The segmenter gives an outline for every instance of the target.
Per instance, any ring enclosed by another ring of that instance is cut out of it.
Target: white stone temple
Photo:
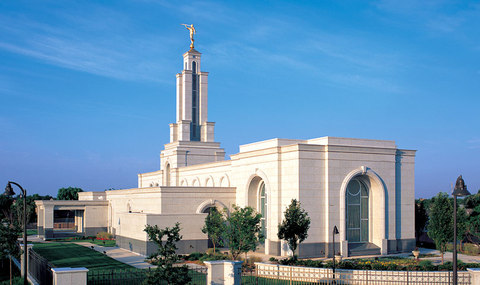
[[[39,237],[51,239],[65,235],[65,230],[61,230],[54,218],[56,211],[70,211],[75,218],[69,230],[81,235],[94,235],[102,230],[114,234],[119,246],[144,255],[152,253],[155,249],[144,231],[145,225],[173,226],[177,221],[181,224],[183,239],[178,245],[180,254],[206,250],[208,246],[207,236],[200,231],[210,207],[231,209],[231,205],[250,206],[262,214],[262,228],[267,240],[257,249],[269,255],[284,256],[288,254],[288,246],[277,238],[278,225],[282,220],[283,213],[293,198],[299,200],[311,219],[309,236],[299,247],[298,252],[300,257],[321,257],[333,255],[333,229],[336,225],[340,233],[335,237],[335,253],[339,252],[344,256],[393,253],[410,251],[415,247],[414,224],[414,180],[415,150],[398,149],[394,141],[331,137],[323,137],[306,140],[294,139],[272,139],[239,146],[239,153],[231,155],[229,160],[225,160],[225,152],[214,139],[214,123],[208,120],[208,72],[201,71],[201,53],[192,48],[183,55],[183,71],[176,75],[176,122],[170,125],[170,141],[161,152],[159,170],[138,175],[138,188],[97,192],[79,192],[79,201],[37,201]]]

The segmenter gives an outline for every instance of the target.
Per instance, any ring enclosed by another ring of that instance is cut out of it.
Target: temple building
[[[305,140],[297,139],[272,139],[239,146],[239,152],[225,159],[225,152],[215,140],[215,123],[208,120],[208,72],[201,71],[201,53],[192,48],[183,55],[183,71],[176,75],[176,122],[170,125],[170,140],[161,152],[159,170],[138,175],[138,188],[97,192],[79,192],[79,201],[36,201],[38,213],[38,234],[45,239],[52,239],[65,235],[69,231],[88,236],[104,230],[112,233],[120,247],[145,255],[152,253],[156,249],[144,231],[145,225],[173,226],[177,221],[181,224],[183,239],[178,245],[180,254],[206,250],[208,246],[207,236],[200,231],[210,207],[215,207],[231,209],[232,205],[251,206],[262,214],[261,226],[266,238],[258,250],[270,255],[285,256],[289,253],[288,246],[277,237],[278,228],[285,210],[293,198],[299,200],[311,219],[309,237],[297,248],[300,257],[321,257],[333,255],[333,241],[332,232],[335,225],[338,229],[335,248],[344,256],[396,253],[410,251],[415,247],[414,224],[414,179],[415,151],[398,148],[394,141],[333,137],[322,137]],[[72,217],[70,226],[62,230],[55,220],[55,212],[70,211]]]

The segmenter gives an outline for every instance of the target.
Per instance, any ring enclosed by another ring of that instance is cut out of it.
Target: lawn
[[[116,269],[117,270],[133,269],[133,267],[118,261],[92,249],[72,243],[59,243],[53,242],[51,243],[41,243],[35,244],[33,248],[35,252],[47,259],[51,263],[57,267],[85,267],[92,271],[99,271]]]

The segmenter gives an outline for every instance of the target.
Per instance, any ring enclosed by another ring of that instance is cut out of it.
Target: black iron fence
[[[148,270],[136,269],[129,269],[125,270],[109,270],[101,271],[97,270],[88,272],[87,281],[87,285],[114,285],[119,284],[132,285],[141,284],[146,278]]]
[[[147,278],[147,274],[152,270],[156,269],[135,269],[119,270],[97,271],[89,271],[87,278],[87,285],[140,285]],[[206,283],[207,273],[206,268],[199,268],[197,269],[190,269],[188,273],[193,280],[188,284],[197,285],[205,285]]]
[[[39,284],[53,284],[53,273],[51,269],[55,267],[47,261],[48,260],[41,256],[32,249],[29,249],[28,260],[29,258],[28,268],[29,274],[37,280]]]

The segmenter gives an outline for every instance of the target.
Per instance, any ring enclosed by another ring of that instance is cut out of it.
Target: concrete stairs
[[[371,243],[349,243],[348,246],[348,256],[359,256],[376,255],[380,255],[381,251],[379,247]]]

